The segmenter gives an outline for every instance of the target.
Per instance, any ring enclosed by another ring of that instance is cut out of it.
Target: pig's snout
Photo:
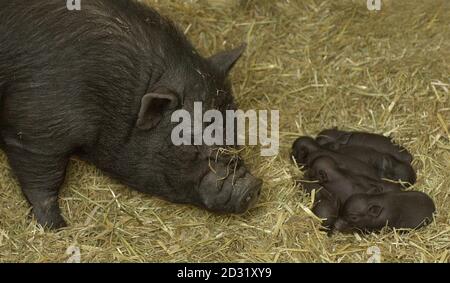
[[[349,233],[353,230],[352,229],[347,221],[343,220],[342,218],[338,218],[334,223],[333,228],[333,230],[338,231],[342,233]]]
[[[242,191],[242,193],[238,193],[238,198],[235,205],[235,213],[243,213],[254,206],[258,200],[260,195],[262,184],[262,180],[254,177],[248,173],[244,178],[238,179],[235,186],[238,190]]]
[[[262,180],[251,175],[243,165],[235,172],[229,173],[226,167],[219,166],[218,170],[209,172],[202,180],[199,188],[202,204],[209,210],[220,213],[233,213],[240,214],[245,212],[256,204],[259,197],[262,185]]]

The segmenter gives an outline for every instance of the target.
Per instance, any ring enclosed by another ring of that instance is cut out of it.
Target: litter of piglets
[[[386,227],[401,229],[416,229],[427,225],[432,222],[435,209],[434,202],[426,193],[408,190],[416,181],[416,172],[412,166],[413,156],[404,148],[394,143],[391,138],[376,134],[363,132],[350,132],[333,129],[321,131],[315,139],[307,136],[303,136],[296,139],[292,147],[292,155],[296,163],[305,171],[304,178],[300,182],[303,189],[309,193],[315,192],[314,204],[312,211],[317,216],[322,219],[322,226],[331,233],[335,231],[344,233],[357,232],[376,232]]]

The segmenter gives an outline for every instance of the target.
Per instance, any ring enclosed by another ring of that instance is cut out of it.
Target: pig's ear
[[[382,208],[381,206],[377,205],[371,205],[368,210],[368,214],[373,217],[377,217],[381,214]]]
[[[392,160],[387,156],[389,155],[383,155],[381,164],[381,168],[384,172],[386,171],[390,171],[392,170],[394,166],[393,167]]]
[[[337,139],[338,142],[342,144],[348,144],[349,141],[352,136],[352,133],[344,132],[342,133],[341,133]]]
[[[178,100],[176,95],[172,93],[161,93],[149,93],[143,96],[141,103],[140,110],[138,115],[138,119],[136,123],[137,128],[144,130],[148,130],[153,128],[157,126],[161,120],[165,112],[171,109],[175,109],[178,104]]]
[[[245,51],[247,45],[248,44],[244,43],[242,45],[234,49],[226,51],[221,52],[209,58],[209,60],[214,67],[224,74],[228,74],[235,64]]]

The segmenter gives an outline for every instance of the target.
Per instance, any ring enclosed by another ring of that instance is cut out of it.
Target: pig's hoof
[[[49,214],[45,215],[40,215],[36,213],[33,213],[38,224],[42,226],[44,229],[51,230],[58,230],[68,226],[67,225],[67,224],[63,217],[58,213]]]
[[[44,229],[51,230],[59,230],[63,228],[67,227],[67,223],[65,221],[61,216],[60,219],[49,220],[43,221],[38,221],[38,225],[39,223]]]
[[[61,219],[56,222],[49,223],[48,228],[48,229],[55,230],[60,230],[68,226],[65,220],[61,217],[60,217]]]

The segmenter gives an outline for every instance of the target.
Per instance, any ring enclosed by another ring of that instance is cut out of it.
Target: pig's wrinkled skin
[[[394,144],[390,138],[380,135],[371,133],[359,132],[348,132],[335,129],[328,129],[319,133],[316,140],[321,146],[325,146],[335,150],[347,146],[359,146],[372,148],[376,151],[392,155],[397,159],[408,164],[412,163],[412,155],[404,148],[398,145]]]
[[[251,175],[242,163],[229,165],[230,158],[225,156],[216,157],[216,148],[204,146],[174,146],[171,140],[171,131],[175,125],[169,120],[175,109],[185,109],[192,114],[194,101],[203,101],[204,110],[215,109],[222,111],[235,108],[227,75],[244,50],[243,46],[208,58],[201,57],[180,31],[155,11],[134,1],[124,0],[83,0],[81,11],[68,11],[64,0],[0,0],[0,125],[1,143],[25,196],[32,206],[32,211],[38,223],[49,228],[59,228],[66,225],[58,204],[58,191],[64,179],[67,162],[71,154],[77,154],[133,188],[174,202],[194,204],[217,212],[242,213],[254,204],[259,195],[261,181]]]
[[[435,211],[435,206],[432,199],[427,195],[421,192],[411,191],[406,192],[394,192],[378,194],[356,194],[350,197],[343,206],[340,212],[340,215],[334,225],[335,230],[345,233],[356,231],[378,231],[386,226],[399,229],[416,229],[429,224],[433,219],[433,214]]]

